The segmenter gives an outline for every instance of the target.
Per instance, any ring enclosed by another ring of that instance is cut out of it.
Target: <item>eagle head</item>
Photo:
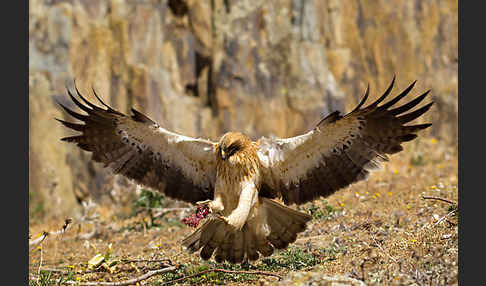
[[[228,132],[222,136],[218,144],[218,148],[217,149],[219,158],[224,161],[236,154],[240,152],[244,151],[251,146],[251,139],[247,135],[237,132]]]

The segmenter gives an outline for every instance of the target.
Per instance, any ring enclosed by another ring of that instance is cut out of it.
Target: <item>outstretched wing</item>
[[[369,171],[380,167],[380,163],[388,160],[387,154],[393,154],[404,150],[400,143],[410,141],[417,137],[417,132],[430,126],[432,124],[404,125],[425,113],[432,106],[432,102],[412,112],[405,113],[421,102],[426,96],[430,90],[402,106],[390,109],[395,104],[406,95],[414,87],[415,82],[393,99],[382,105],[378,106],[390,93],[395,81],[395,76],[392,83],[381,97],[367,107],[361,109],[369,94],[369,85],[364,97],[354,110],[343,116],[336,111],[321,120],[314,129],[303,135],[286,139],[262,137],[259,141],[259,150],[258,155],[263,165],[263,180],[259,195],[270,197],[281,196],[286,204],[301,204],[315,199],[321,196],[325,197],[348,185],[367,178]]]
[[[76,131],[81,131],[81,135],[63,138],[61,140],[69,142],[75,142],[81,149],[92,152],[92,159],[97,162],[101,162],[117,174],[121,174],[147,187],[160,191],[173,198],[193,203],[213,197],[216,172],[214,143],[210,141],[183,136],[169,131],[161,127],[146,116],[132,108],[133,115],[127,116],[113,109],[104,103],[93,90],[95,96],[107,109],[101,108],[87,101],[76,88],[77,94],[84,104],[79,101],[68,91],[69,95],[74,103],[88,115],[83,115],[75,112],[63,105],[58,103],[68,114],[84,123],[80,124],[65,121],[58,119],[62,124]]]

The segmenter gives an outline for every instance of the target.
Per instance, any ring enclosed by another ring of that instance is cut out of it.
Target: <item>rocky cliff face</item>
[[[73,192],[89,193],[97,198],[105,188],[111,189],[110,177],[99,165],[89,162],[89,155],[58,139],[68,134],[53,118],[63,118],[64,114],[56,107],[53,98],[68,105],[65,86],[72,87],[74,77],[78,87],[89,99],[93,99],[91,88],[118,110],[127,113],[132,105],[167,128],[191,136],[200,136],[217,140],[219,135],[229,130],[241,130],[256,138],[262,135],[293,136],[310,129],[324,111],[349,110],[363,94],[366,86],[370,82],[372,98],[382,93],[396,73],[398,92],[417,78],[416,93],[431,88],[436,107],[425,120],[434,122],[431,134],[455,144],[457,135],[458,23],[457,1],[395,1],[279,0],[197,0],[95,1],[29,0],[29,19],[30,189],[32,206],[42,203],[46,212],[54,214],[70,214],[77,206]]]

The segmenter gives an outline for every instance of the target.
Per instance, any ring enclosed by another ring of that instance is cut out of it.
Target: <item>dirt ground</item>
[[[456,146],[451,147],[433,138],[420,138],[404,145],[405,151],[391,157],[382,170],[374,172],[367,181],[357,183],[326,198],[296,208],[313,214],[314,218],[308,227],[288,249],[276,252],[271,256],[249,264],[238,265],[218,264],[213,261],[202,261],[197,254],[191,254],[183,250],[179,241],[194,230],[180,222],[181,217],[189,215],[193,210],[172,210],[165,215],[153,218],[148,210],[134,214],[133,205],[119,206],[109,202],[99,203],[87,209],[87,215],[74,219],[63,234],[50,234],[41,243],[30,245],[29,266],[30,285],[57,285],[62,283],[87,282],[121,282],[139,277],[153,270],[173,267],[171,271],[138,281],[138,285],[160,285],[174,279],[186,277],[173,284],[209,284],[240,285],[244,284],[273,285],[281,278],[300,273],[298,281],[309,281],[310,274],[317,272],[327,276],[342,275],[363,281],[368,285],[458,285],[458,211],[455,203],[458,199],[458,155]],[[31,242],[42,236],[43,231],[55,232],[61,229],[65,218],[40,219],[31,217],[29,228]],[[100,266],[87,262],[100,253],[104,259]],[[234,273],[208,271],[213,268],[229,270]],[[422,196],[445,199],[426,199]],[[169,209],[175,205],[163,205]],[[175,207],[189,207],[184,204]]]

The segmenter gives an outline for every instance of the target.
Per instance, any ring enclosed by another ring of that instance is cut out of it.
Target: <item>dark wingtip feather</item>
[[[88,99],[84,98],[77,88],[76,83],[74,84],[77,95],[81,98],[82,101],[90,107],[94,109],[95,110],[99,110],[100,108],[95,105],[87,100]],[[69,94],[71,95],[71,93],[69,89],[67,89]]]
[[[86,104],[94,110],[98,111],[104,109],[102,109],[89,101],[84,97],[82,95],[78,89],[76,84],[76,80],[74,78],[74,86],[77,94],[85,104]],[[69,94],[71,95],[69,88],[66,87],[68,91]],[[73,98],[72,95],[71,98]]]
[[[68,94],[73,102],[82,110],[88,113],[91,113],[89,112],[93,110],[89,108],[84,105],[76,99],[70,91],[69,89],[67,90]],[[79,97],[79,92],[78,95]]]
[[[414,81],[414,82],[398,95],[394,98],[380,107],[380,108],[385,109],[389,108],[390,107],[396,103],[410,92],[416,84],[417,80]]]
[[[97,106],[90,102],[85,98],[82,95],[78,89],[76,83],[74,79],[74,85],[77,95],[88,105],[95,110],[97,110],[108,111],[108,112],[123,116],[125,116],[125,115],[115,110],[105,103],[98,95],[95,90],[93,86],[91,87],[94,95],[99,102],[105,107],[108,109],[106,110],[105,110]],[[68,91],[69,93],[69,88]]]
[[[98,96],[93,86],[92,85],[92,90],[94,95],[100,103],[104,106],[109,110],[112,111],[110,110],[114,110],[111,107],[104,103],[102,99]]]
[[[422,130],[427,128],[433,125],[431,124],[433,123],[424,123],[426,124],[421,124],[410,126],[406,126],[408,127],[412,127],[416,129],[417,130]]]
[[[60,139],[61,141],[70,142],[79,142],[80,139],[84,137],[81,135],[77,135],[79,136],[75,136],[65,137]]]
[[[74,130],[79,131],[84,131],[85,125],[81,124],[78,124],[69,122],[56,118],[54,119],[60,122],[65,126]]]
[[[351,113],[356,111],[359,110],[360,107],[364,104],[367,99],[369,95],[370,86],[368,82],[367,88],[365,92],[365,94],[361,101],[360,102],[351,112]]]
[[[121,116],[125,116],[124,114],[115,110],[108,105],[103,102],[96,92],[93,86],[92,85],[92,89],[93,93],[98,100],[108,109],[108,112],[116,114]]]
[[[406,132],[414,133],[427,128],[433,125],[430,123],[425,123],[427,124],[422,124],[407,126],[402,126],[403,130]]]
[[[416,138],[417,138],[418,135],[416,134],[405,134],[407,135],[400,136],[399,139],[400,141],[405,142],[411,141]]]
[[[392,81],[387,89],[384,94],[369,106],[370,107],[375,107],[387,97],[390,93],[393,88],[396,79],[395,75],[392,80]]]
[[[68,108],[62,104],[56,101],[58,105],[59,105],[69,114],[75,118],[80,120],[85,121],[88,119],[88,116],[87,116],[80,114],[77,113]]]
[[[145,115],[138,111],[133,108],[131,108],[131,110],[134,115],[131,117],[136,121],[146,123],[150,123],[155,124],[155,122]]]
[[[402,113],[411,109],[420,103],[428,94],[431,90],[428,90],[423,94],[411,101],[401,106],[394,109],[390,110],[390,113],[393,115],[397,115]]]
[[[422,130],[423,129],[425,129],[433,125],[431,124],[433,123],[428,123],[424,124],[416,125],[418,128]]]
[[[398,121],[402,124],[406,123],[415,119],[423,114],[428,111],[433,104],[435,102],[430,102],[430,103],[410,113],[397,117]]]

